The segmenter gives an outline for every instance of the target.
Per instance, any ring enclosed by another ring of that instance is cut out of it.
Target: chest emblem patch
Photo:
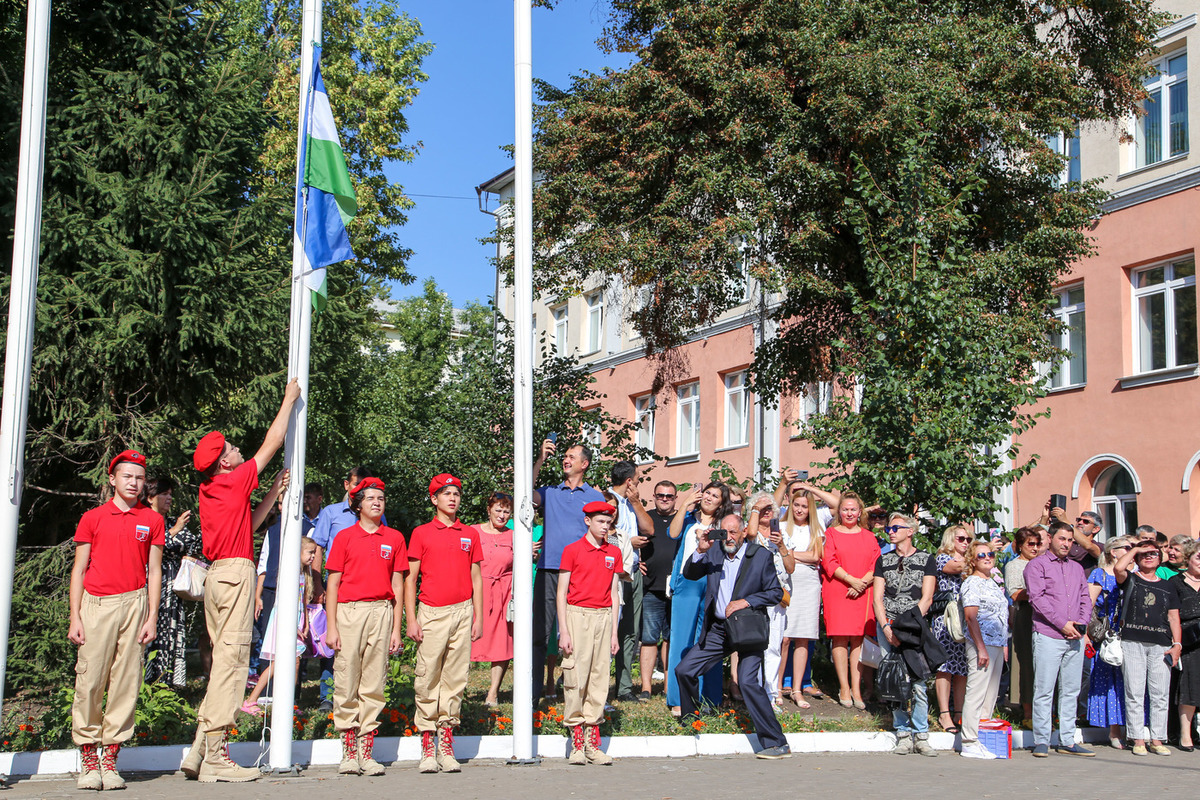
[[[611,556],[605,556],[605,568],[611,570],[615,567],[615,557]]]
[[[392,557],[393,549],[391,545],[381,544],[380,547],[380,557],[384,559],[391,559]]]
[[[460,547],[463,552],[470,552],[472,540],[468,537],[461,537],[460,540]]]
[[[142,542],[147,541],[150,535],[150,530],[149,526],[139,524],[135,526],[135,537],[137,540]]]

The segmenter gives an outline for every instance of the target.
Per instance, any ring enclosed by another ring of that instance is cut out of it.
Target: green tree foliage
[[[544,179],[535,198],[536,284],[550,293],[567,291],[595,272],[649,289],[649,300],[631,319],[652,352],[663,353],[745,298],[729,287],[743,284],[742,269],[783,298],[776,312],[781,334],[756,352],[752,382],[764,397],[801,392],[810,381],[831,379],[864,392],[862,414],[844,405],[804,432],[817,445],[833,448],[832,472],[864,493],[897,508],[919,506],[949,519],[992,512],[992,491],[1032,465],[1033,455],[1012,470],[982,451],[1029,426],[1028,405],[1042,395],[1034,364],[1055,355],[1045,341],[1057,326],[1048,311],[1052,285],[1090,248],[1086,230],[1104,198],[1096,186],[1058,185],[1063,159],[1048,148],[1044,137],[1135,112],[1155,31],[1166,20],[1145,0],[1107,0],[1045,4],[1022,0],[871,0],[837,4],[814,0],[615,0],[604,44],[637,54],[628,69],[578,76],[566,92],[544,85],[535,162]]]
[[[4,696],[9,699],[16,692],[26,690],[49,693],[59,686],[70,685],[74,679],[75,647],[67,638],[69,615],[69,575],[74,555],[73,544],[65,543],[54,547],[20,551],[14,573],[10,626],[11,632],[5,679]]]
[[[154,468],[191,483],[190,450],[199,434],[214,426],[252,450],[280,402],[286,360],[296,125],[299,4],[209,0],[200,3],[63,0],[53,5],[44,213],[27,458],[32,530],[40,540],[60,539],[88,503],[109,456],[128,446],[148,451]],[[362,371],[360,352],[379,337],[372,300],[386,279],[405,279],[405,251],[390,225],[401,224],[408,199],[382,175],[385,160],[410,160],[416,150],[400,141],[407,130],[402,111],[425,78],[418,65],[430,45],[418,42],[419,26],[388,3],[325,3],[326,80],[360,197],[360,212],[349,231],[359,259],[330,269],[330,305],[313,326],[310,458],[317,475],[335,472],[354,450],[347,399]],[[1,215],[11,228],[24,32],[24,3],[3,3],[0,101],[6,108]],[[2,284],[7,289],[8,251],[4,251]]]
[[[512,492],[512,339],[502,317],[495,315],[492,308],[473,303],[457,312],[432,281],[426,282],[424,294],[403,301],[389,321],[396,326],[399,349],[378,348],[370,358],[371,380],[356,407],[361,420],[358,435],[373,442],[365,460],[388,485],[388,520],[406,530],[431,518],[427,488],[432,476],[446,471],[461,478],[464,488],[461,517],[470,523],[484,520],[486,500],[492,491]],[[604,447],[597,452],[588,478],[606,486],[607,470],[614,459],[651,456],[633,445],[634,426],[603,411],[589,375],[574,359],[551,357],[543,345],[543,356],[534,376],[534,429],[537,442],[549,431],[560,431],[559,447],[579,441],[585,432],[603,432]],[[552,459],[539,477],[540,483],[561,480],[561,470]]]

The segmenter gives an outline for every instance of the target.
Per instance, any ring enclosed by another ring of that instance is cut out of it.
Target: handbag
[[[183,599],[194,601],[202,601],[204,597],[204,586],[208,571],[209,565],[206,561],[190,556],[184,556],[181,560],[180,566],[172,585],[173,591]]]
[[[1123,652],[1121,646],[1120,636],[1111,632],[1104,640],[1096,652],[1098,657],[1105,663],[1113,667],[1120,668],[1123,664]]]
[[[883,658],[882,650],[875,638],[869,637],[864,637],[861,650],[860,659],[860,664],[870,668],[878,668]]]
[[[953,599],[946,605],[942,615],[943,622],[948,633],[954,641],[960,643],[965,642],[965,631],[963,621],[963,614],[961,601],[957,599]]]
[[[726,634],[728,643],[732,649],[739,651],[762,651],[768,647],[770,639],[769,621],[765,610],[746,607],[733,613],[726,618]],[[734,584],[731,597],[736,599],[746,574],[746,561],[744,560]],[[750,555],[749,550],[746,555]]]
[[[911,695],[912,685],[912,680],[906,664],[898,651],[892,650],[881,661],[877,671],[875,689],[876,694],[882,702],[890,706],[903,707],[907,706]]]
[[[1086,633],[1094,647],[1100,647],[1103,643],[1113,632],[1098,603],[1093,605],[1091,617],[1086,628]]]
[[[944,614],[945,610],[952,600],[956,599],[956,592],[952,589],[935,591],[931,604],[928,618],[933,619],[940,615]]]

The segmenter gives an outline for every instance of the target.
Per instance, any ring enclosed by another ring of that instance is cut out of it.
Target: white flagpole
[[[296,690],[296,662],[294,655],[298,631],[297,620],[301,602],[299,585],[302,526],[301,520],[307,433],[307,407],[312,309],[310,291],[303,282],[308,266],[303,247],[303,205],[298,199],[294,227],[288,378],[299,378],[301,394],[290,421],[285,444],[285,463],[291,471],[291,484],[283,507],[275,605],[276,633],[269,766],[276,773],[295,773],[292,757],[294,708]],[[303,178],[301,156],[308,132],[305,128],[313,66],[313,45],[322,39],[322,0],[304,0],[303,9],[296,185],[301,192]]]
[[[24,479],[23,467],[36,304],[42,201],[49,35],[51,0],[28,0],[26,45],[11,281],[2,406],[0,413],[0,483],[4,499],[0,504],[0,682],[0,692],[4,684],[7,662],[14,566]]]
[[[533,331],[530,322],[532,315],[532,108],[531,0],[514,0],[515,157],[514,256],[514,500],[515,504],[513,590],[515,612],[514,619],[513,697],[513,763],[530,763],[535,757],[532,718],[532,680],[541,678],[541,665],[533,663],[533,601],[532,530],[534,513],[531,500],[533,491],[532,372]]]

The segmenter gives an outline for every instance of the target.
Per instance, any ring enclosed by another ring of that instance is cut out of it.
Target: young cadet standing
[[[301,391],[295,378],[286,387],[283,402],[260,447],[251,460],[245,460],[238,447],[227,442],[221,433],[214,431],[202,437],[193,455],[194,466],[203,476],[199,491],[199,508],[204,554],[211,564],[205,583],[204,603],[207,629],[214,650],[206,694],[197,711],[196,739],[180,767],[186,776],[205,782],[242,782],[258,779],[259,770],[238,766],[228,755],[226,737],[244,697],[248,673],[256,581],[250,496],[259,485],[259,476],[283,444],[290,412]],[[275,498],[269,497],[263,501],[268,509]],[[286,613],[279,619],[291,619]]]
[[[365,478],[350,490],[350,507],[358,516],[359,522],[341,532],[333,542],[326,564],[330,576],[326,588],[327,644],[335,650],[333,701],[334,725],[343,734],[343,754],[339,774],[383,775],[385,769],[372,755],[379,715],[384,707],[388,654],[398,652],[402,645],[399,601],[404,595],[404,574],[408,568],[406,545],[402,532],[382,525],[385,504],[384,483],[376,478]]]
[[[438,474],[428,487],[436,518],[412,531],[408,552],[410,577],[404,582],[408,637],[419,643],[415,671],[416,728],[422,733],[422,752],[418,771],[425,773],[461,771],[453,750],[453,729],[460,723],[459,714],[469,672],[471,642],[481,637],[483,620],[481,562],[483,557],[478,531],[460,522],[456,517],[461,495],[461,481],[450,474]],[[416,611],[417,579],[421,576],[420,611]]]
[[[605,502],[590,502],[583,507],[588,534],[566,547],[562,555],[557,593],[558,618],[563,621],[559,633],[559,645],[563,654],[564,720],[572,735],[571,764],[611,764],[613,759],[600,749],[599,724],[603,717],[609,682],[611,660],[620,648],[618,631],[621,596],[619,575],[624,571],[620,548],[606,541],[616,513],[615,507]]]
[[[110,462],[108,473],[114,499],[83,514],[75,535],[76,549],[70,584],[69,640],[78,646],[75,693],[72,709],[72,739],[80,747],[81,767],[77,785],[78,789],[123,789],[126,784],[115,768],[120,747],[133,733],[136,704],[142,679],[142,647],[155,639],[161,584],[161,564],[165,535],[164,518],[138,501],[146,476],[146,458],[136,451],[124,450]]]

